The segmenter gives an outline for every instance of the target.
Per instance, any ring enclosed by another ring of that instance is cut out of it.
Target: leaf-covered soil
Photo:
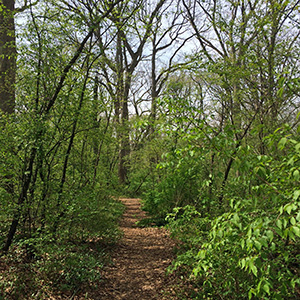
[[[151,227],[140,228],[136,223],[147,216],[141,209],[140,200],[124,198],[120,200],[124,203],[126,209],[120,223],[120,228],[123,232],[123,237],[114,246],[106,248],[111,258],[109,263],[101,270],[102,274],[100,281],[96,280],[89,285],[85,285],[63,291],[56,287],[54,282],[58,280],[60,274],[56,274],[57,278],[53,282],[33,267],[31,263],[24,262],[21,253],[18,261],[12,258],[0,259],[0,300],[46,299],[59,300],[137,300],[175,300],[192,299],[184,292],[189,285],[174,275],[167,275],[166,270],[175,257],[174,250],[175,243],[170,237],[169,233],[165,228]],[[85,249],[90,253],[98,252],[99,248],[93,246],[92,241]],[[85,271],[89,272],[88,267],[83,265]],[[10,284],[3,285],[3,280]],[[7,296],[2,296],[4,291]]]
[[[105,268],[103,274],[103,280],[98,289],[91,299],[112,300],[117,300],[121,299],[125,300],[170,299],[178,299],[173,288],[176,284],[176,278],[173,276],[166,276],[166,270],[174,257],[173,249],[174,247],[174,241],[170,238],[167,230],[163,228],[151,227],[145,228],[141,228],[136,225],[136,222],[146,217],[140,206],[140,200],[124,198],[120,200],[125,204],[126,209],[120,225],[124,235],[120,241],[115,247],[112,253],[112,264]]]

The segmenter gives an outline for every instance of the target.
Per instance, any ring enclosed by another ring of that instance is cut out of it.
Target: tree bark
[[[0,67],[0,108],[4,113],[13,114],[15,107],[15,88],[16,66],[16,44],[15,29],[14,18],[15,0],[0,0]]]

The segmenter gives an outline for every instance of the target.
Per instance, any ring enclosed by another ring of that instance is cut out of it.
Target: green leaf
[[[197,267],[193,269],[193,273],[195,277],[197,277],[199,272],[200,272],[201,268]]]
[[[249,262],[249,268],[256,277],[257,277],[257,267],[255,266],[253,261],[251,259]]]
[[[257,238],[260,234],[260,229],[258,228],[256,228],[253,233]]]
[[[240,265],[242,269],[244,269],[246,265],[246,261],[247,260],[244,259],[240,260]]]
[[[283,206],[280,206],[279,211],[279,212],[282,216],[283,212]]]
[[[273,231],[272,230],[268,230],[266,233],[267,236],[270,241],[271,243],[274,237]]]
[[[247,239],[246,242],[246,243],[248,250],[251,249],[252,249],[253,243],[251,239]]]
[[[254,173],[258,174],[259,176],[264,177],[266,174],[266,169],[264,167],[260,166],[259,166],[255,168],[254,169]]]
[[[270,289],[268,284],[266,284],[268,283],[264,284],[263,289],[269,296],[270,294]]]
[[[294,217],[291,217],[290,221],[292,225],[295,225],[296,223],[296,221]]]
[[[291,214],[292,209],[292,205],[291,204],[286,207],[286,212],[289,214]]]
[[[297,226],[293,226],[292,229],[293,232],[296,236],[300,237],[300,228]]]
[[[268,247],[268,245],[267,241],[265,237],[263,237],[259,239],[260,243],[265,247]]]
[[[274,251],[275,251],[276,247],[275,243],[272,242],[271,245],[271,250]]]
[[[300,176],[300,174],[299,170],[295,170],[293,173],[293,178],[294,176],[295,180],[299,180]]]
[[[279,218],[276,222],[277,227],[280,229],[282,229],[282,222]]]
[[[245,240],[243,240],[242,239],[241,244],[242,249],[244,249],[245,245]]]
[[[294,157],[292,157],[292,159],[291,157],[287,163],[287,165],[292,166],[293,166],[295,161],[294,162]]]
[[[300,194],[300,190],[296,190],[295,192],[294,190],[293,200],[297,200],[299,198]]]
[[[254,245],[255,243],[255,247],[259,250],[261,250],[262,246],[262,245],[259,241],[255,240]]]
[[[248,293],[248,298],[251,299],[252,299],[252,295],[254,294],[254,290],[252,289],[250,289]]]
[[[204,259],[206,255],[206,250],[201,250],[199,251],[197,256],[201,259]]]
[[[281,150],[283,150],[287,142],[287,139],[288,138],[285,137],[281,138],[281,139],[278,143],[278,148]]]
[[[248,232],[247,233],[248,238],[250,238],[252,235],[252,228],[249,228]]]

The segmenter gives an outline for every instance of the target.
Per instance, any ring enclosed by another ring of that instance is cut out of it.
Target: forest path
[[[146,217],[145,214],[141,209],[139,199],[122,198],[121,200],[124,204],[126,208],[120,224],[121,229],[125,234],[112,253],[112,264],[105,268],[103,276],[103,281],[95,299],[108,300],[133,300],[137,299],[142,300],[155,299],[159,300],[166,299],[177,299],[175,293],[172,288],[174,284],[174,277],[166,276],[165,272],[174,257],[173,251],[174,243],[170,237],[168,231],[162,228],[141,228],[137,227],[136,222]]]

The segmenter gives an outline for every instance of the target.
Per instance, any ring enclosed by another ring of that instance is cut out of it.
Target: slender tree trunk
[[[53,227],[53,234],[55,235],[57,231],[61,218],[65,215],[66,211],[66,210],[62,209],[62,199],[64,187],[67,177],[67,171],[69,163],[69,160],[74,142],[79,116],[81,110],[83,105],[84,97],[85,92],[88,79],[89,71],[90,69],[88,68],[84,82],[80,97],[80,99],[76,113],[75,121],[74,121],[68,146],[65,156],[64,161],[62,174],[59,187],[58,193],[58,197],[56,205],[56,209],[59,214],[58,215],[55,220]]]
[[[129,127],[129,123],[128,125],[129,117],[128,102],[129,92],[131,84],[131,78],[132,74],[131,73],[127,74],[126,75],[124,87],[124,91],[122,99],[121,128],[121,140],[120,145],[121,147],[119,153],[119,179],[121,184],[127,183],[128,179],[129,162],[128,160],[130,153],[130,148]]]
[[[117,71],[116,78],[116,93],[114,101],[115,115],[115,121],[117,128],[120,121],[120,108],[123,92],[123,73],[124,69],[123,65],[122,44],[120,33],[117,35],[117,39],[116,60]]]
[[[129,135],[128,120],[129,116],[128,105],[128,97],[131,84],[131,73],[124,74],[124,61],[125,59],[123,51],[123,46],[121,32],[119,32],[117,38],[117,50],[116,54],[117,70],[117,90],[115,104],[115,120],[117,131],[118,138],[119,142],[119,158],[118,171],[119,181],[122,185],[127,182],[128,168],[126,160],[130,152]]]
[[[156,34],[154,34],[152,44],[153,50],[151,58],[151,105],[150,122],[149,127],[150,125],[150,138],[152,138],[154,133],[154,124],[156,119],[157,101],[158,94],[157,89],[156,67],[156,52],[157,54],[156,45]]]

